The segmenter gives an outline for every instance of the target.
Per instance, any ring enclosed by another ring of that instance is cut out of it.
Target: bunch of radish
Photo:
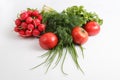
[[[40,22],[42,22],[42,16],[39,12],[38,10],[34,9],[28,9],[28,10],[21,12],[17,19],[15,20],[15,24],[14,31],[18,33],[20,36],[25,37],[39,37],[42,32],[44,31],[46,26]]]

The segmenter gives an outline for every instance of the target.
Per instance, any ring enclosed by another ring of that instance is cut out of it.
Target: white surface
[[[120,35],[119,37],[120,27],[119,25],[120,21],[120,9],[119,0],[0,0],[0,80],[120,80],[120,46],[119,48],[120,42]],[[69,6],[76,5],[84,5],[87,10],[90,11],[95,11],[100,17],[104,19],[104,23],[101,27],[101,31],[100,34],[94,37],[90,37],[89,40],[84,46],[86,48],[85,53],[85,57],[84,61],[81,57],[79,59],[83,68],[85,72],[85,75],[82,75],[75,67],[73,62],[72,61],[70,56],[68,55],[64,66],[65,70],[69,75],[67,76],[64,75],[60,72],[59,65],[56,69],[52,70],[50,69],[48,73],[44,74],[45,70],[45,66],[42,66],[33,71],[29,70],[32,67],[40,63],[42,59],[37,58],[37,57],[45,52],[45,51],[40,48],[38,43],[38,39],[25,39],[20,37],[14,32],[13,31],[14,25],[14,21],[16,17],[17,13],[29,7],[32,8],[36,8],[41,9],[41,8],[44,4],[52,7],[55,9],[60,11],[64,9]]]

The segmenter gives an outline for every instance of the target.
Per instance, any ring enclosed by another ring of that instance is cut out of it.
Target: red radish
[[[26,27],[30,30],[33,30],[34,29],[34,25],[32,24],[28,24],[28,27]]]
[[[26,30],[25,32],[26,36],[30,37],[31,35],[32,37],[32,31],[30,30]]]
[[[20,36],[24,36],[25,35],[25,31],[21,30],[20,29],[19,34]]]
[[[42,15],[38,15],[37,18],[40,20],[42,20]]]
[[[15,28],[14,26],[14,31],[17,32],[19,32],[19,28],[16,26]]]
[[[27,24],[32,23],[33,19],[32,17],[28,17],[27,19],[26,17],[26,23],[29,23]]]
[[[23,20],[24,20],[29,16],[27,12],[26,11],[20,14],[20,19]]]
[[[19,26],[21,25],[21,20],[20,19],[16,19],[15,22],[16,25]]]
[[[31,16],[32,16],[32,12],[34,11],[31,10],[27,10],[28,15]]]
[[[32,35],[36,37],[39,37],[40,33],[41,32],[37,29],[34,29]]]
[[[45,24],[39,24],[38,27],[39,32],[40,31],[44,31],[46,27]]]
[[[21,24],[21,28],[26,29],[27,27],[27,23],[26,22],[22,22]]]
[[[32,15],[32,16],[36,16],[36,18],[39,14],[39,11],[37,10],[33,10]]]
[[[36,26],[37,26],[42,22],[40,20],[36,18],[36,19],[33,20],[33,24]]]

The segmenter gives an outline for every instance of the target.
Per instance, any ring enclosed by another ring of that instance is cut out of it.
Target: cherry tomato
[[[93,21],[91,21],[87,23],[84,28],[88,33],[89,36],[93,36],[97,35],[100,31],[100,26],[97,22]]]
[[[88,38],[88,33],[82,28],[78,26],[77,26],[73,28],[72,31],[72,35],[74,43],[81,45],[87,42]]]
[[[39,42],[40,46],[44,49],[48,49],[46,50],[54,48],[57,44],[58,43],[58,39],[56,35],[54,33],[50,32],[44,34],[40,37]]]

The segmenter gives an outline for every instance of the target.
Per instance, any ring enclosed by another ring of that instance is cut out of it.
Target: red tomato
[[[72,33],[73,41],[77,44],[81,45],[87,42],[88,38],[88,33],[82,28],[78,26],[77,26],[73,28]]]
[[[93,21],[91,21],[87,23],[84,28],[88,33],[89,36],[93,36],[98,34],[100,31],[100,26],[97,22]]]
[[[39,42],[40,46],[44,49],[50,49],[54,48],[57,44],[58,43],[58,39],[56,35],[54,33],[50,32],[44,34],[40,37]]]

